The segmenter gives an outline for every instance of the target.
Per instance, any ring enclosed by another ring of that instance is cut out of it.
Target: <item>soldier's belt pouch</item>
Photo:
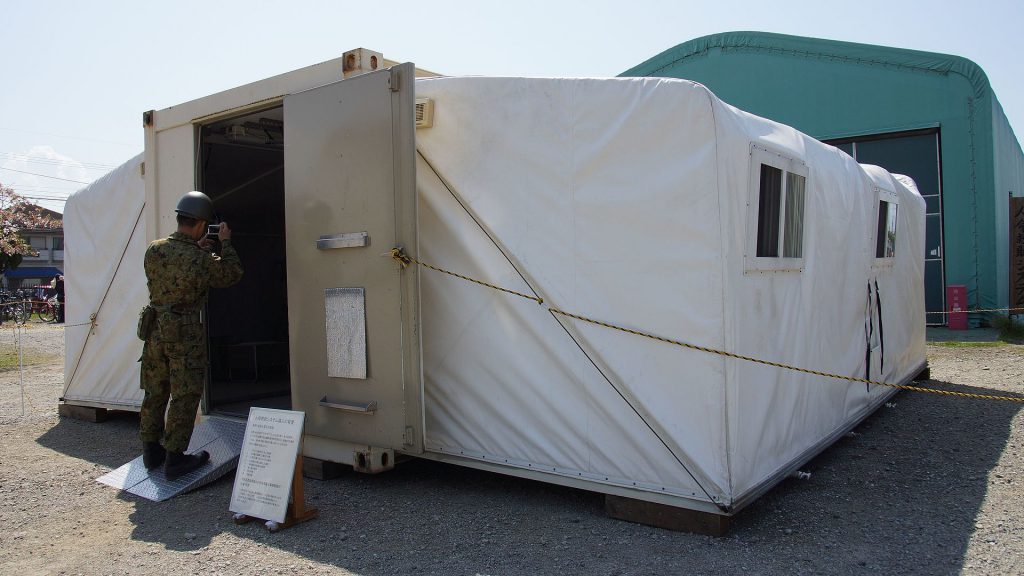
[[[159,315],[159,339],[164,342],[178,342],[182,340],[182,320],[180,315],[176,313],[168,311],[162,311]]]
[[[151,306],[147,305],[140,312],[137,327],[137,334],[138,338],[144,341],[150,338],[156,325],[157,319],[157,310]]]
[[[190,312],[186,314],[172,310],[159,310],[158,321],[159,339],[164,342],[187,342],[196,340],[199,336],[200,321],[198,313]]]

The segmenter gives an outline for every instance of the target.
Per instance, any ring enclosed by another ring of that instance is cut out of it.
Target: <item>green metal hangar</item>
[[[624,72],[621,76],[675,77],[701,82],[725,101],[744,110],[784,123],[841,149],[863,163],[880,165],[892,172],[912,176],[927,202],[925,285],[928,324],[945,324],[945,286],[966,285],[970,309],[1006,308],[1009,296],[1009,196],[1024,196],[1024,155],[982,68],[965,58],[919,51],[758,32],[729,32],[702,37],[676,46]]]

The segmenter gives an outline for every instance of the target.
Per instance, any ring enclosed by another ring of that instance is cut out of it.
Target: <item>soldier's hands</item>
[[[214,243],[212,239],[207,236],[199,240],[198,244],[201,249],[209,251],[213,248]]]
[[[219,239],[222,241],[229,240],[231,239],[231,230],[226,222],[221,222],[220,225]]]

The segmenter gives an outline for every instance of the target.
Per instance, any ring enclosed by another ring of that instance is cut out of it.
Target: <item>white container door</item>
[[[352,443],[416,453],[422,452],[422,390],[418,320],[418,286],[415,268],[403,269],[386,253],[400,245],[409,254],[416,255],[416,218],[414,96],[414,65],[405,64],[284,97],[286,227],[290,356],[293,409],[306,412],[306,434]]]

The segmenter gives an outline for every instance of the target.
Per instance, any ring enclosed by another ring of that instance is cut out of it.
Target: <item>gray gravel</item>
[[[22,417],[18,370],[0,370],[0,574],[599,574],[1024,574],[1024,536],[1020,477],[1024,435],[1020,405],[904,393],[804,468],[813,473],[809,480],[787,480],[742,512],[725,538],[678,533],[606,518],[600,495],[425,461],[412,461],[378,477],[351,473],[332,481],[305,480],[308,500],[321,511],[320,519],[271,535],[258,524],[235,526],[228,511],[232,476],[164,504],[152,503],[96,483],[94,479],[138,455],[137,415],[117,412],[106,424],[91,424],[55,416],[62,379],[60,328],[35,324],[25,332],[27,413]],[[934,386],[969,391],[983,388],[1024,393],[1024,346],[954,347],[928,345]],[[13,333],[0,326],[0,352],[13,350]]]

